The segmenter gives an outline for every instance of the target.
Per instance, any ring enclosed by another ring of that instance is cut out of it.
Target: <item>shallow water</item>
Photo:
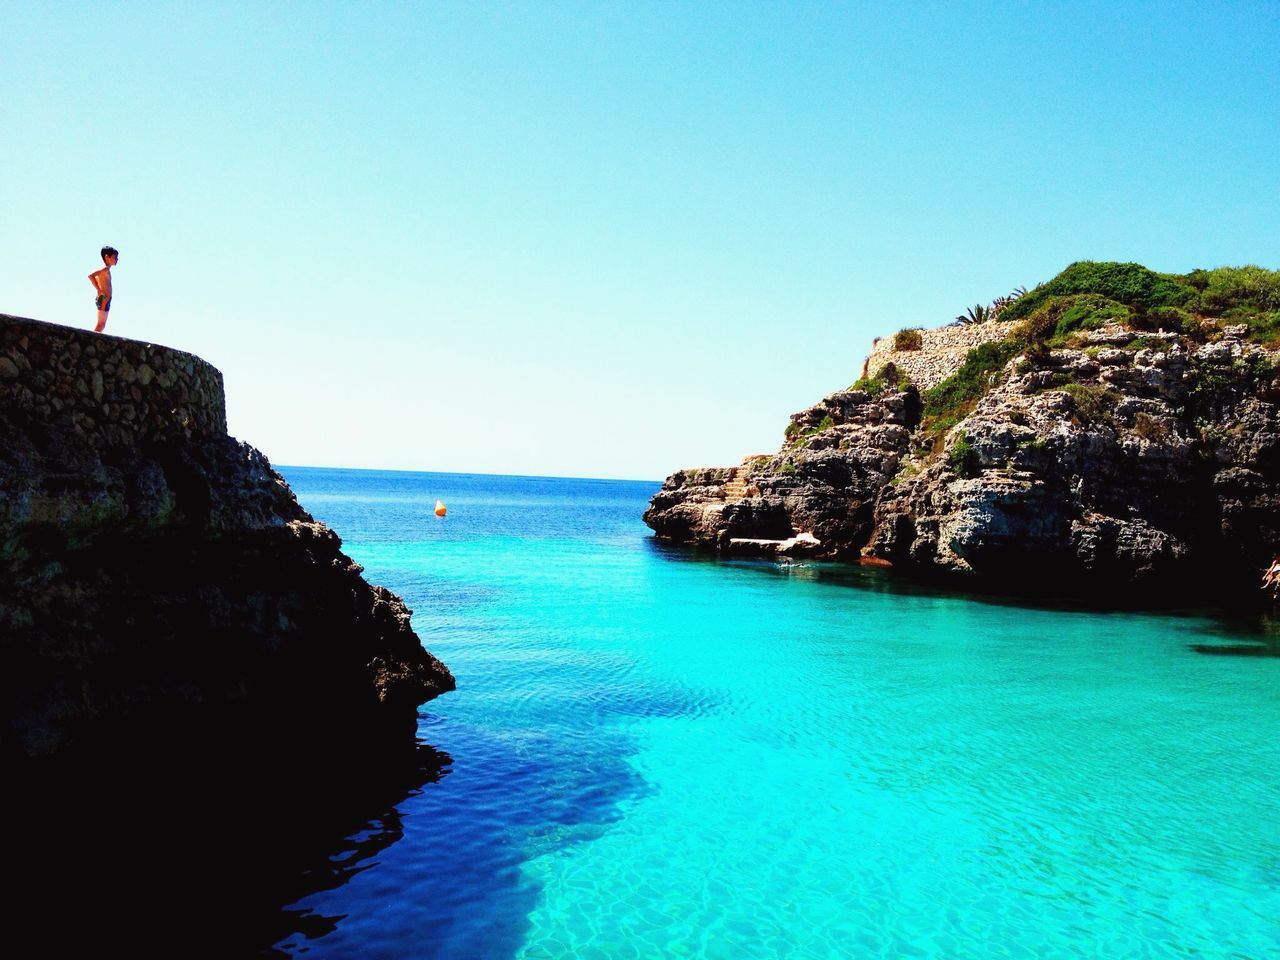
[[[1254,649],[1260,625],[1193,615],[1078,612],[977,600],[904,586],[873,570],[706,560],[654,543],[639,517],[657,484],[483,476],[282,468],[303,505],[342,534],[347,552],[410,604],[422,642],[454,670],[459,690],[423,706],[420,738],[453,758],[447,773],[396,804],[393,842],[369,845],[381,819],[332,851],[338,882],[288,906],[300,930],[275,945],[283,953],[311,957],[1258,957],[1280,951],[1280,657],[1203,655],[1195,646]],[[437,497],[450,506],[443,521],[431,515]]]

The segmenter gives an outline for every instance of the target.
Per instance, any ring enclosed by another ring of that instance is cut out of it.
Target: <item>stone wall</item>
[[[923,342],[922,349],[913,351],[901,351],[893,349],[894,335],[877,338],[863,368],[862,376],[874,375],[887,363],[891,362],[907,375],[920,390],[930,389],[957,371],[969,351],[980,344],[1007,337],[1017,321],[1005,323],[997,322],[959,326],[950,326],[920,331]]]
[[[80,437],[92,448],[118,447],[153,439],[198,439],[226,434],[225,400],[222,373],[196,356],[174,349],[0,313],[0,407],[23,412],[28,418]]]

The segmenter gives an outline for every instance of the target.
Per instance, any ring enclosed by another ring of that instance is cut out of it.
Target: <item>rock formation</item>
[[[884,490],[876,506],[874,530],[865,552],[902,568],[957,574],[1021,587],[1099,592],[1112,588],[1160,591],[1200,583],[1214,587],[1233,582],[1251,588],[1280,546],[1280,400],[1271,353],[1241,340],[1243,328],[1230,328],[1216,342],[1189,346],[1172,334],[1147,336],[1154,345],[1127,349],[1135,334],[1117,326],[1085,334],[1083,349],[1056,349],[1035,360],[1014,359],[1002,380],[946,438],[940,456],[920,460],[920,469]]]
[[[0,751],[6,762],[57,756],[141,731],[211,722],[245,725],[263,740],[290,731],[295,740],[317,737],[333,731],[369,746],[394,740],[412,743],[418,705],[455,686],[449,670],[422,648],[399,597],[362,579],[360,567],[341,552],[339,537],[304,511],[263,454],[226,434],[221,374],[201,359],[166,348],[0,315],[0,647],[4,721]]]
[[[1073,328],[1052,325],[1081,298],[1059,298],[1021,326],[997,324],[968,328],[968,336],[985,334],[999,363],[983,374],[977,398],[953,405],[948,417],[928,414],[968,360],[944,335],[937,350],[912,360],[913,369],[929,373],[931,392],[918,392],[884,348],[870,359],[861,382],[796,415],[778,454],[748,458],[738,467],[679,471],[668,478],[643,517],[660,538],[736,553],[767,555],[792,553],[875,564],[925,577],[946,577],[971,585],[1069,595],[1171,595],[1187,586],[1202,596],[1256,590],[1259,575],[1280,549],[1280,388],[1273,351],[1250,340],[1249,326],[1186,316],[1184,330],[1165,331],[1139,311],[1147,329],[1135,329],[1120,317]],[[1084,305],[1098,313],[1100,297]]]
[[[817,554],[839,558],[854,558],[870,532],[873,508],[879,492],[898,471],[909,450],[911,431],[920,421],[919,394],[913,388],[876,395],[854,389],[831,394],[815,406],[793,416],[786,443],[777,455],[749,457],[740,467],[681,471],[669,477],[643,518],[662,538],[748,554]]]

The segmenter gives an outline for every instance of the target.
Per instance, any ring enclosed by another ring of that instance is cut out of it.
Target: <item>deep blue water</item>
[[[422,707],[419,737],[451,758],[451,766],[332,851],[339,884],[289,905],[303,928],[276,948],[305,957],[1270,957],[1280,952],[1280,657],[1206,655],[1195,648],[1275,643],[1266,618],[1072,611],[984,601],[906,586],[874,570],[708,560],[657,544],[639,518],[657,483],[282,468],[304,506],[340,533],[369,578],[405,596],[424,644],[455,672],[459,689]],[[450,507],[444,520],[431,514],[437,497]]]

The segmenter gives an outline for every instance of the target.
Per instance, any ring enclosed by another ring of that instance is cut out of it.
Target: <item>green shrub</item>
[[[1081,419],[1088,422],[1110,422],[1112,412],[1121,398],[1120,394],[1114,390],[1101,384],[1072,382],[1060,387],[1072,397],[1074,406]]]
[[[1246,307],[1258,313],[1280,310],[1280,271],[1269,270],[1255,265],[1240,267],[1221,267],[1206,271],[1196,271],[1198,281],[1203,283],[1194,306],[1202,313],[1217,316],[1234,307]]]
[[[1019,440],[1018,446],[1023,449],[1034,452],[1042,452],[1048,449],[1048,442],[1039,435]]]
[[[830,414],[825,414],[817,425],[804,426],[802,422],[792,421],[784,432],[784,436],[789,440],[800,438],[808,438],[835,427],[835,422]],[[807,442],[801,446],[808,446]]]
[[[1197,291],[1202,291],[1207,288],[1208,283],[1209,271],[1202,269],[1194,269],[1184,276],[1183,281]]]
[[[1148,307],[1181,306],[1197,295],[1196,289],[1176,275],[1156,273],[1139,264],[1128,263],[1081,261],[1072,264],[1051,280],[1039,286],[1009,306],[1002,315],[1002,320],[1019,320],[1030,316],[1051,297],[1078,294],[1097,294],[1126,305],[1142,304]]]
[[[933,433],[940,433],[954,425],[996,381],[1004,366],[1022,349],[1017,339],[1007,339],[985,343],[971,350],[956,373],[924,393],[924,413],[929,422],[927,429]]]
[[[904,390],[910,385],[910,378],[891,362],[883,365],[874,377],[863,377],[851,384],[848,389],[864,391],[874,396],[880,395],[889,389]]]
[[[1213,320],[1201,318],[1193,316],[1189,321],[1184,322],[1181,332],[1187,338],[1203,343],[1207,341],[1211,334],[1216,333],[1217,325]]]
[[[1012,331],[1012,337],[1027,344],[1042,342],[1052,336],[1066,304],[1065,298],[1053,298],[1042,299],[1041,304]]]
[[[923,348],[923,337],[920,328],[905,328],[894,334],[893,349],[899,351],[917,351]]]
[[[1192,368],[1194,373],[1188,394],[1189,406],[1198,419],[1228,398],[1233,386],[1233,372],[1231,368],[1218,364],[1193,359]]]
[[[1044,341],[1052,345],[1060,345],[1075,331],[1096,329],[1109,321],[1126,322],[1130,312],[1126,305],[1098,294],[1077,294],[1073,295],[1047,297],[1015,330],[1015,335],[1029,345]]]
[[[926,417],[922,423],[922,429],[927,436],[938,439],[945,435],[949,430],[968,416],[975,409],[977,401],[974,399],[931,417]]]
[[[1234,306],[1223,311],[1219,317],[1224,324],[1242,324],[1248,327],[1248,338],[1255,342],[1270,345],[1277,345],[1280,341],[1280,310],[1275,310],[1262,312],[1251,306]]]
[[[778,468],[777,473],[783,475],[792,475],[796,473],[796,467],[795,463],[791,461],[788,461]]]
[[[1280,341],[1280,310],[1274,310],[1250,317],[1244,321],[1249,327],[1249,338],[1256,342],[1266,344],[1275,344]]]
[[[947,456],[948,465],[957,475],[967,478],[976,476],[980,469],[980,459],[977,451],[966,436],[961,435],[953,444]]]
[[[1192,360],[1193,375],[1188,396],[1188,408],[1195,420],[1220,420],[1225,411],[1238,403],[1241,397],[1256,393],[1263,382],[1273,381],[1277,375],[1276,363],[1266,354],[1260,351],[1237,358],[1229,365],[1197,359]]]
[[[1247,324],[1250,319],[1256,318],[1259,314],[1258,309],[1248,306],[1238,305],[1223,310],[1217,317],[1225,324]]]
[[[1041,343],[1035,342],[1027,348],[1025,354],[1015,366],[1015,371],[1020,375],[1030,373],[1040,369],[1050,361],[1050,351]]]
[[[1258,382],[1274,379],[1278,373],[1275,361],[1260,350],[1235,359],[1229,366],[1211,361],[1193,359],[1192,364],[1193,375],[1190,393],[1196,402],[1201,403],[1208,399],[1221,398],[1237,392],[1254,390]]]
[[[1153,336],[1143,336],[1136,338],[1125,345],[1126,349],[1137,351],[1137,350],[1148,349],[1155,350],[1161,352],[1167,352],[1172,349],[1173,341],[1165,338]]]
[[[1229,365],[1193,358],[1191,385],[1188,396],[1188,407],[1195,420],[1220,420],[1224,412],[1238,402],[1241,397],[1256,393],[1261,382],[1274,380],[1277,374],[1276,363],[1267,355],[1260,351],[1236,359]]]
[[[1196,332],[1199,323],[1198,319],[1182,308],[1165,306],[1144,310],[1135,310],[1130,316],[1130,324],[1134,329],[1153,331],[1158,330],[1179,333],[1186,331]]]
[[[1277,373],[1276,363],[1272,358],[1261,352],[1257,352],[1248,355],[1234,362],[1233,369],[1237,374],[1248,376],[1256,380],[1265,380],[1274,379]]]

